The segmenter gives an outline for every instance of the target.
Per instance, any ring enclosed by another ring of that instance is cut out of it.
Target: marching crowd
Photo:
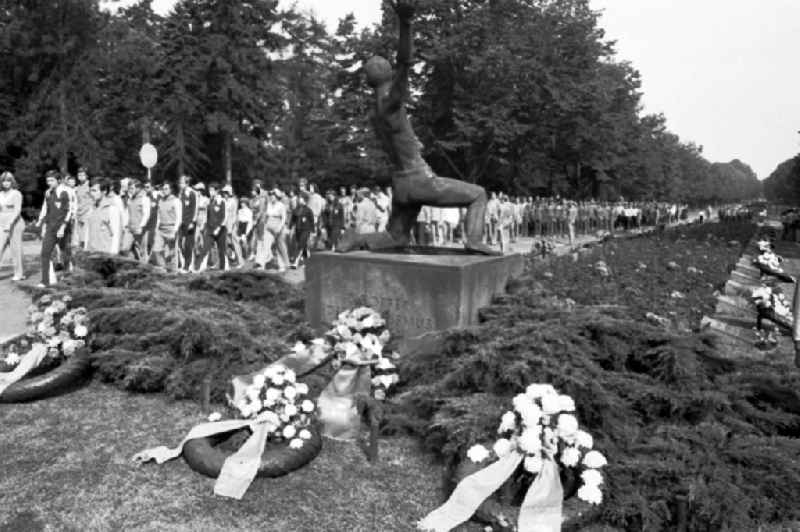
[[[262,269],[274,262],[279,272],[298,267],[316,248],[335,250],[342,234],[349,230],[368,233],[385,229],[391,212],[391,189],[346,187],[320,194],[314,185],[301,179],[297,186],[285,191],[256,180],[249,195],[237,196],[230,185],[196,183],[188,176],[180,176],[176,187],[168,182],[157,185],[135,179],[90,179],[85,168],[80,168],[75,177],[50,170],[46,175],[47,188],[38,220],[42,240],[41,255],[42,285],[54,283],[57,263],[70,270],[72,263],[72,249],[123,255],[181,272],[200,272],[212,267],[224,270],[249,264]],[[498,246],[502,252],[520,237],[565,238],[572,244],[577,234],[673,223],[685,214],[686,206],[659,202],[578,202],[555,198],[511,197],[502,193],[491,193],[487,206],[484,232],[487,244]],[[23,279],[21,197],[11,172],[0,174],[0,262],[6,250],[11,253],[15,280]],[[464,209],[424,206],[419,214],[412,241],[418,245],[445,245],[459,242],[464,234]]]

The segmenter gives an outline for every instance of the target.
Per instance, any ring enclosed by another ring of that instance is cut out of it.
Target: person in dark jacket
[[[307,204],[308,196],[306,192],[303,192],[297,196],[297,203],[292,211],[290,219],[290,227],[293,231],[295,256],[291,263],[292,268],[297,268],[301,258],[305,259],[310,255],[308,247],[310,237],[314,229],[314,217],[313,213]]]
[[[218,251],[218,269],[227,271],[229,267],[227,260],[226,248],[227,242],[227,203],[224,197],[220,194],[221,186],[217,183],[211,183],[208,188],[210,199],[207,208],[207,218],[205,226],[205,240],[207,244],[206,253],[211,251],[212,243],[215,243]]]
[[[41,288],[56,282],[52,257],[53,252],[56,245],[66,247],[69,243],[65,242],[65,236],[67,225],[70,220],[70,195],[66,187],[61,184],[60,175],[55,171],[49,171],[46,176],[47,189],[39,220],[42,234],[41,261],[41,271],[42,277]],[[68,255],[63,250],[61,255]]]
[[[330,250],[335,250],[339,239],[345,227],[346,216],[345,212],[345,208],[339,198],[337,198],[333,190],[329,190],[326,195],[326,205],[322,212],[322,225],[327,235],[326,248]]]

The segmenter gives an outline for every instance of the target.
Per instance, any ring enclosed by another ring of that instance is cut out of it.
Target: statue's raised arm
[[[390,107],[393,108],[400,106],[409,94],[409,71],[413,54],[413,47],[411,31],[411,20],[414,18],[415,8],[412,2],[400,0],[396,0],[390,2],[394,10],[398,17],[399,27],[399,36],[398,49],[396,59],[396,69],[391,91],[390,96]]]

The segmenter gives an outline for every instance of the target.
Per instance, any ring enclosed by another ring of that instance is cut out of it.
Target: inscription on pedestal
[[[493,296],[504,292],[506,284],[511,277],[521,275],[524,265],[524,257],[516,255],[490,257],[470,255],[419,255],[358,252],[349,254],[318,253],[311,257],[306,272],[306,316],[316,329],[323,330],[343,311],[359,306],[368,306],[380,312],[386,319],[393,336],[400,338],[408,338],[456,326],[466,326],[476,322],[478,309],[490,303]]]

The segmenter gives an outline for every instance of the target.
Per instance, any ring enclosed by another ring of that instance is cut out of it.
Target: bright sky
[[[642,75],[645,113],[665,113],[669,128],[683,139],[703,146],[705,156],[712,161],[728,161],[736,157],[752,166],[760,178],[767,177],[779,163],[800,152],[800,70],[797,59],[800,48],[800,0],[590,0],[593,8],[604,11],[600,25],[606,29],[608,39],[616,40],[619,58],[631,61]],[[379,21],[381,0],[298,0],[298,6],[315,11],[333,30],[339,17],[352,11],[361,25]],[[176,0],[153,0],[154,9],[164,13]],[[288,6],[292,2],[283,0],[281,5]]]

